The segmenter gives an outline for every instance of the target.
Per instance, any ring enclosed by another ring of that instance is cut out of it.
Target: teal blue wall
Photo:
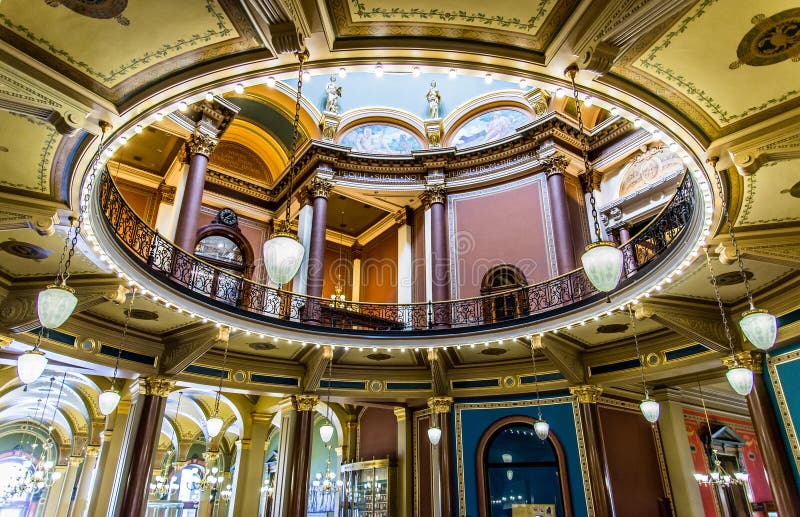
[[[342,86],[342,96],[339,103],[341,113],[364,107],[389,107],[407,111],[422,118],[428,118],[428,105],[426,95],[432,80],[436,80],[441,97],[440,117],[444,118],[455,108],[473,98],[493,91],[519,88],[516,83],[496,80],[487,85],[482,77],[460,75],[453,79],[449,78],[447,74],[427,73],[415,78],[409,73],[396,74],[387,72],[381,79],[368,72],[349,73],[344,79],[337,76],[337,85]],[[314,75],[311,81],[303,84],[303,96],[321,111],[324,109],[326,97],[325,88],[328,82],[329,75]],[[289,86],[296,88],[296,79],[284,81]]]
[[[477,492],[483,488],[477,486],[476,453],[479,442],[486,429],[499,419],[509,416],[519,415],[536,418],[537,408],[531,405],[520,407],[461,409],[461,426],[464,468],[465,508],[458,508],[458,515],[478,516]],[[580,464],[580,459],[572,403],[563,403],[543,406],[543,416],[550,424],[552,433],[556,435],[562,446],[566,457],[567,470],[574,517],[586,517],[587,513]],[[492,398],[493,399],[456,399],[455,404],[470,402],[496,402],[505,400]],[[451,414],[452,443],[455,451],[456,438],[455,410]],[[452,470],[458,484],[457,457],[454,453]],[[454,504],[458,507],[458,497],[456,492]],[[521,399],[507,399],[508,402]]]
[[[784,393],[786,407],[789,413],[795,430],[800,430],[800,353],[796,353],[797,358],[776,365],[775,369]],[[790,461],[798,490],[800,490],[800,473],[791,451],[791,447],[775,393],[772,377],[765,359],[763,366],[763,376],[769,392],[777,420],[780,425],[785,447],[785,452]],[[790,344],[779,349],[768,352],[767,357],[776,358],[800,350],[800,339],[796,339]],[[800,309],[779,318],[779,326],[786,325],[800,320]]]

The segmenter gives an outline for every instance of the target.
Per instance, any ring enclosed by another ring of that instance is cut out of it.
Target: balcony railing
[[[107,226],[127,253],[134,258],[156,279],[216,308],[274,324],[330,330],[347,333],[375,332],[400,335],[505,326],[540,319],[578,308],[604,297],[592,285],[581,269],[532,285],[479,297],[438,302],[399,304],[352,302],[312,297],[281,290],[245,278],[216,267],[169,242],[148,225],[128,206],[109,173],[105,170],[99,182],[99,205]],[[686,173],[673,198],[647,226],[621,247],[625,255],[623,285],[650,269],[676,245],[693,216],[696,200],[691,174]]]

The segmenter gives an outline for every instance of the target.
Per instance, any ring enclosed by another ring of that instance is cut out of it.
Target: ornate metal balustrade
[[[248,317],[291,326],[312,326],[349,333],[376,332],[398,334],[451,332],[455,329],[473,329],[477,327],[494,327],[535,320],[576,308],[602,298],[604,294],[596,291],[581,269],[537,284],[480,297],[431,303],[395,304],[348,302],[311,297],[277,289],[231,273],[211,265],[172,244],[144,222],[125,202],[109,173],[105,171],[98,182],[99,205],[107,226],[127,252],[157,279],[212,306]],[[690,174],[685,175],[673,198],[647,227],[621,246],[625,257],[623,284],[631,281],[658,262],[679,241],[691,219],[695,208],[695,191]]]

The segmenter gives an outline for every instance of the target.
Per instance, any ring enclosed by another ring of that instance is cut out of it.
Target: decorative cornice
[[[393,410],[394,413],[398,422],[402,422],[407,420],[408,416],[408,412],[407,408],[403,407],[395,407]]]
[[[217,140],[213,138],[198,132],[196,132],[187,140],[186,144],[188,155],[199,154],[209,157],[213,151],[218,142]]]
[[[447,195],[446,188],[442,185],[427,186],[424,191],[420,196],[420,198],[426,209],[435,203],[439,203],[444,204]]]
[[[295,409],[300,412],[305,411],[314,411],[316,406],[319,401],[319,397],[315,395],[305,394],[292,395],[292,402]]]
[[[601,386],[588,384],[586,385],[573,386],[569,387],[570,394],[577,398],[577,402],[584,404],[597,403],[599,400],[603,390]]]

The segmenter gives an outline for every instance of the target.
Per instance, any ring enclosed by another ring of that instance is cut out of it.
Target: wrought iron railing
[[[269,322],[294,326],[310,325],[347,332],[389,332],[398,334],[490,326],[500,326],[539,319],[557,313],[573,309],[604,297],[591,284],[581,268],[534,285],[474,298],[428,303],[395,304],[352,302],[312,297],[281,290],[259,283],[216,267],[169,242],[148,225],[128,206],[109,173],[105,170],[99,182],[99,206],[109,229],[123,246],[126,252],[137,260],[157,279],[215,307]],[[621,246],[625,257],[623,284],[650,268],[674,246],[691,220],[695,206],[694,186],[690,174],[685,174],[673,198],[645,228]]]

